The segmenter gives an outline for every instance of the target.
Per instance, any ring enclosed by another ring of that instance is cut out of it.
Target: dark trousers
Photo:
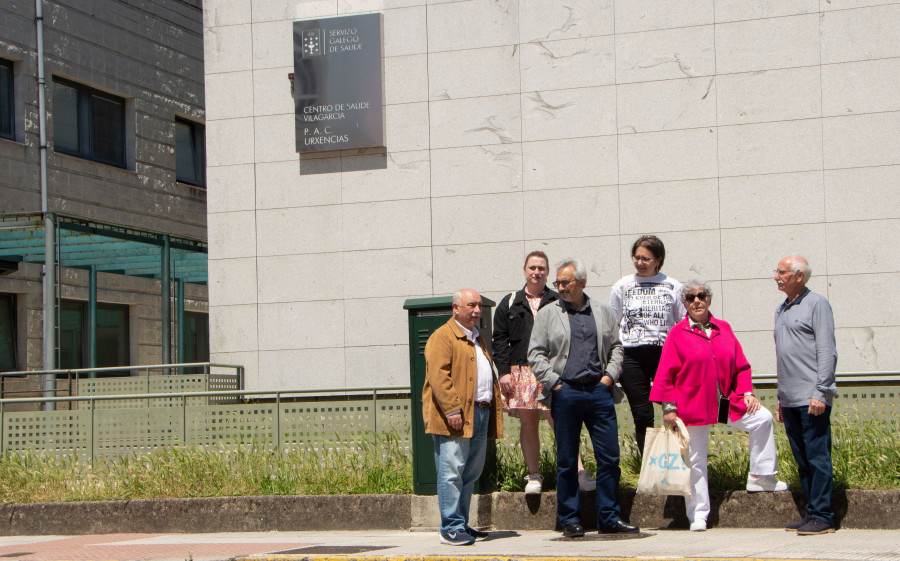
[[[802,488],[807,500],[807,516],[819,519],[833,526],[834,516],[831,503],[833,477],[831,453],[832,441],[830,419],[831,407],[828,406],[823,414],[815,416],[808,413],[808,406],[781,408],[785,429],[795,460],[798,465],[798,473]]]
[[[600,527],[613,525],[621,518],[617,493],[620,479],[619,452],[616,412],[610,389],[600,382],[581,384],[563,382],[560,388],[552,393],[551,411],[557,447],[557,516],[561,527],[580,522],[579,511],[580,504],[577,463],[582,425],[586,425],[590,436],[597,465],[596,480],[596,494],[597,520]]]
[[[642,345],[634,347],[625,347],[623,368],[619,381],[626,395],[631,411],[635,427],[635,436],[638,448],[642,452],[644,448],[646,429],[654,426],[654,413],[653,404],[648,400],[651,389],[651,383],[654,379],[661,357],[662,347],[653,345]]]

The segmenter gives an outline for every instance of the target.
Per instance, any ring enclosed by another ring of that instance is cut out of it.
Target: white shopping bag
[[[645,445],[637,492],[655,495],[676,495],[691,496],[690,472],[688,465],[688,454],[689,438],[686,428],[681,419],[677,419],[675,429],[671,429],[664,425],[662,428],[647,428]]]

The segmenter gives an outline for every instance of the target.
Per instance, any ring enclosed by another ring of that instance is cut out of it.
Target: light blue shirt
[[[833,313],[829,302],[822,296],[806,288],[791,302],[784,301],[776,310],[774,333],[776,353],[778,388],[777,393],[781,407],[796,407],[807,406],[812,398],[830,405],[837,392],[835,378],[837,359]]]

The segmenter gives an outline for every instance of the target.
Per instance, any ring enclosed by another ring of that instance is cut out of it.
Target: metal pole
[[[281,411],[280,392],[276,393],[275,422],[275,439],[276,449],[280,454],[282,450],[281,431]]]
[[[377,390],[373,388],[372,392],[373,408],[374,426],[374,430],[375,434],[378,434],[379,425],[378,424],[378,405]]]
[[[91,368],[97,368],[97,350],[98,346],[97,341],[97,270],[96,265],[91,265],[89,269],[89,295],[88,318],[88,366]],[[89,375],[90,378],[97,378],[97,373],[93,370]]]
[[[56,356],[56,237],[54,216],[49,212],[49,204],[47,171],[46,96],[46,84],[44,70],[44,52],[42,0],[35,0],[36,49],[37,53],[39,136],[41,209],[44,225],[45,251],[43,273],[43,299],[42,303],[43,319],[43,368],[49,371],[57,368]],[[42,377],[43,397],[55,397],[56,375],[46,374]],[[43,410],[54,410],[56,405],[52,402],[44,402]]]
[[[373,432],[376,449],[376,454],[381,455],[380,435],[379,431],[378,418],[378,405],[377,390],[373,388],[372,392],[373,408],[374,426],[374,430]]]
[[[186,396],[182,395],[181,403],[182,405],[182,436],[184,445],[188,445],[187,435],[188,435],[187,423],[186,406]]]
[[[161,331],[162,353],[162,364],[169,364],[171,361],[171,337],[170,331],[171,327],[170,300],[170,239],[168,235],[163,235],[163,244],[161,250],[161,268],[160,272],[161,290]],[[169,369],[164,369],[163,374],[165,375],[169,374]]]
[[[176,362],[181,363],[185,363],[185,328],[184,319],[185,315],[184,304],[184,279],[176,279]],[[184,374],[184,369],[178,369],[179,374]],[[194,360],[198,360],[195,356]]]
[[[89,401],[90,413],[90,421],[91,425],[90,432],[90,457],[91,465],[93,466],[95,455],[95,447],[96,443],[95,438],[95,414],[96,402],[92,397]]]

